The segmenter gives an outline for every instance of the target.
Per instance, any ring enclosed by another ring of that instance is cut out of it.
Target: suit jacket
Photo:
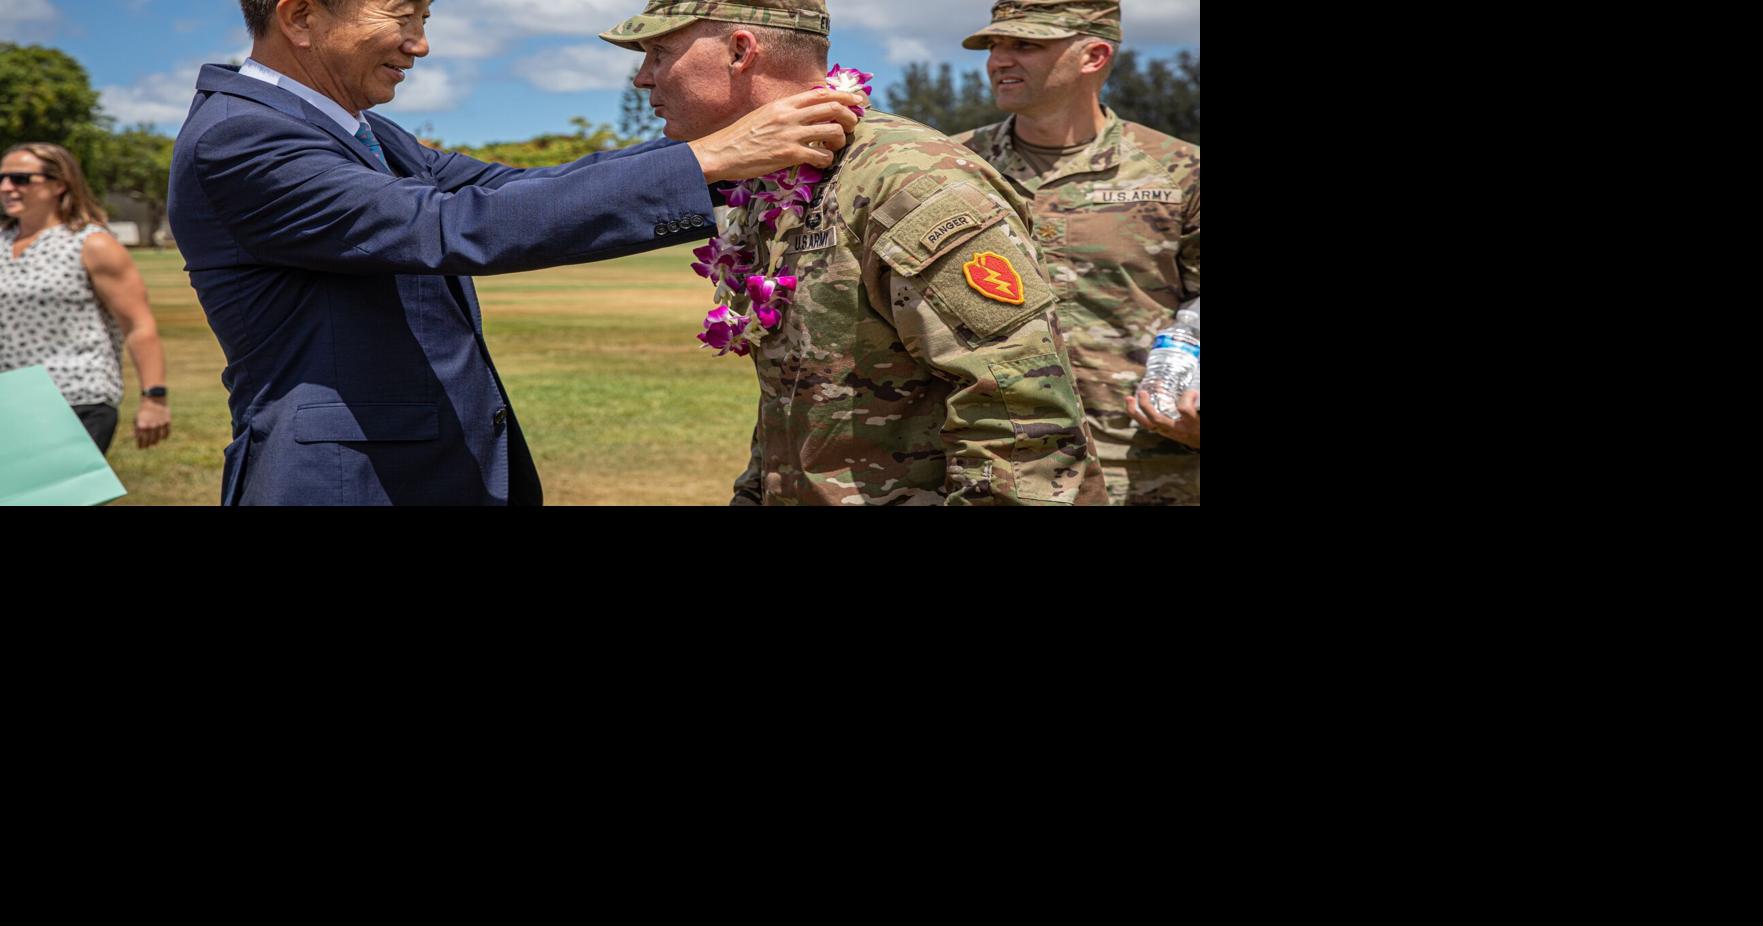
[[[224,352],[234,439],[224,453],[222,504],[539,504],[543,493],[517,420],[483,340],[480,310],[469,274],[502,273],[608,258],[707,237],[714,232],[713,204],[696,159],[685,145],[660,141],[544,169],[517,170],[425,148],[397,125],[371,112],[367,116],[392,171],[338,124],[292,93],[221,66],[207,65],[174,150],[168,212],[194,288]]]

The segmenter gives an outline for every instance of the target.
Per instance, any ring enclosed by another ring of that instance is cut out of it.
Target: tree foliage
[[[1123,118],[1193,142],[1200,144],[1200,57],[1185,50],[1172,59],[1142,61],[1136,51],[1121,50],[1101,98]],[[975,69],[961,73],[958,87],[950,64],[941,64],[934,75],[929,63],[909,64],[900,82],[886,88],[887,110],[952,134],[1003,120],[1008,115],[996,108],[984,73]]]
[[[99,94],[92,88],[86,71],[76,60],[61,51],[49,48],[0,43],[0,151],[24,142],[48,142],[65,146],[79,158],[84,168],[98,158],[111,122],[99,112]]]
[[[102,153],[88,170],[88,179],[95,188],[130,197],[144,203],[151,217],[144,232],[149,239],[165,215],[174,139],[155,132],[150,124],[142,123],[130,129],[105,136],[102,141]]]
[[[569,120],[578,130],[573,134],[544,134],[528,140],[515,142],[494,142],[479,146],[445,146],[437,142],[432,146],[457,152],[481,160],[525,168],[551,166],[576,160],[589,154],[625,147],[635,142],[620,135],[608,124],[591,125],[583,116]]]
[[[570,120],[577,132],[544,134],[524,141],[488,143],[480,146],[447,145],[437,139],[422,137],[422,143],[438,150],[454,151],[478,159],[522,168],[551,166],[572,161],[593,153],[622,148],[662,137],[663,122],[655,117],[648,103],[648,92],[634,87],[637,68],[633,68],[621,99],[621,109],[617,131],[607,123],[593,124],[581,116]],[[419,135],[430,134],[419,130]]]
[[[1007,115],[994,106],[989,86],[982,73],[977,71],[963,72],[958,89],[949,63],[942,63],[933,77],[929,63],[908,64],[900,82],[888,87],[885,93],[886,111],[917,121],[951,135],[1003,120]]]
[[[1117,57],[1115,67],[1103,92],[1103,101],[1126,120],[1135,122],[1200,145],[1200,57],[1185,51],[1170,61],[1152,59],[1141,69],[1137,52],[1123,49]]]

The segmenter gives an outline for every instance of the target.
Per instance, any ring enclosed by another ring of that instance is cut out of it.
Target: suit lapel
[[[324,129],[335,137],[364,164],[382,173],[390,173],[389,168],[379,160],[365,144],[351,133],[347,132],[332,119],[307,102],[296,97],[303,110],[303,114],[307,121]]]

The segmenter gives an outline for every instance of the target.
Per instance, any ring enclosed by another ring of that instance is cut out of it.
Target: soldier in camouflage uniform
[[[749,465],[735,484],[732,504],[1106,504],[1105,484],[1088,442],[1082,410],[1056,317],[1054,294],[1028,243],[1028,207],[999,173],[938,132],[902,118],[869,109],[806,208],[803,225],[761,246],[760,267],[767,266],[767,249],[788,246],[786,264],[801,281],[781,324],[752,351],[762,390]],[[635,83],[648,88],[672,138],[712,131],[775,96],[825,79],[825,44],[816,55],[779,54],[793,39],[759,25],[825,36],[828,26],[824,0],[743,0],[737,3],[654,1],[645,11],[601,37],[627,48],[639,43],[646,56]]]
[[[998,107],[1014,114],[1011,119],[954,137],[996,167],[1033,201],[1034,235],[1059,299],[1059,316],[1070,351],[1092,434],[1114,504],[1200,504],[1199,413],[1185,412],[1179,429],[1170,431],[1195,449],[1137,426],[1128,409],[1157,331],[1171,322],[1179,304],[1200,295],[1200,179],[1198,146],[1121,119],[1098,100],[1121,36],[1120,4],[1111,0],[1006,0],[993,6],[993,24],[964,40],[964,48],[991,50],[988,68]]]

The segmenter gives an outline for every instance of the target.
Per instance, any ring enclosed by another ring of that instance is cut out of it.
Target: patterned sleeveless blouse
[[[120,404],[123,395],[122,366],[123,333],[115,317],[98,303],[82,259],[82,245],[91,234],[105,232],[98,224],[75,231],[62,224],[45,229],[20,257],[14,257],[12,245],[17,239],[17,226],[0,229],[0,372],[42,364],[70,405]]]

